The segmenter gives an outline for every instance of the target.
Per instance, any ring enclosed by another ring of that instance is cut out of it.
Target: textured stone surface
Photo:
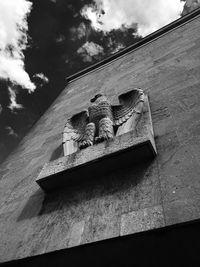
[[[80,245],[83,232],[85,223],[85,221],[80,221],[82,222],[78,222],[73,225],[71,229],[70,237],[69,242],[69,247]]]
[[[155,206],[148,208],[142,209],[125,214],[122,215],[121,220],[121,230],[120,234],[123,236],[124,235],[141,232],[162,227],[165,225],[164,221],[164,217],[163,210],[162,206]]]
[[[44,191],[55,191],[55,189],[83,182],[87,179],[90,178],[94,179],[93,175],[98,169],[98,177],[103,175],[108,172],[114,172],[119,166],[127,167],[133,164],[137,164],[141,162],[144,162],[155,157],[156,155],[156,149],[151,127],[145,133],[145,135],[135,137],[135,130],[119,136],[117,136],[112,140],[93,146],[89,147],[86,149],[78,151],[76,153],[63,157],[44,165],[42,170],[36,180]]]
[[[174,224],[187,222],[192,220],[196,220],[200,218],[200,199],[198,195],[196,195],[192,198],[186,198],[180,199],[164,204],[164,208],[166,223],[166,225],[172,225]]]
[[[200,151],[200,110],[199,106],[200,94],[200,16],[196,18],[110,63],[68,84],[66,88],[23,140],[18,147],[1,166],[0,175],[0,262],[36,255],[95,241],[159,227],[196,219],[200,217],[199,205],[200,173]],[[103,175],[97,183],[93,172],[94,179],[89,182],[69,187],[54,194],[45,195],[36,183],[35,180],[44,165],[63,156],[62,147],[62,133],[66,118],[88,107],[90,97],[100,92],[105,93],[113,103],[117,103],[117,96],[122,93],[128,91],[131,87],[141,87],[149,97],[158,155],[154,160],[140,164],[134,164],[128,168],[122,168],[118,171]]]

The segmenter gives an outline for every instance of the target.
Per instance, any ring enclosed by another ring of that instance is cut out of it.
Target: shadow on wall
[[[50,160],[51,161],[52,161],[64,156],[63,150],[63,146],[61,143],[52,153]]]
[[[28,218],[32,218],[40,215],[41,214],[41,210],[43,210],[43,206],[46,202],[50,203],[56,202],[57,196],[58,195],[57,193],[55,194],[45,195],[44,191],[40,188],[28,199],[28,200],[19,217],[17,221],[20,221]],[[63,147],[61,143],[52,153],[50,159],[50,161],[52,161],[64,156],[63,151]]]
[[[57,211],[70,211],[74,214],[81,210],[85,210],[85,206],[87,206],[87,210],[96,210],[95,203],[104,199],[110,199],[109,202],[115,201],[119,202],[119,210],[115,212],[120,212],[120,206],[123,205],[124,198],[128,192],[132,194],[135,190],[133,197],[138,202],[144,186],[149,186],[149,183],[153,183],[149,177],[152,177],[152,172],[154,172],[156,161],[151,159],[150,161],[134,166],[136,167],[123,168],[123,166],[114,173],[111,173],[97,179],[95,172],[92,179],[83,181],[78,184],[72,185],[57,191],[45,194],[40,188],[35,194],[29,198],[18,219],[19,221],[51,213]]]
[[[40,211],[43,204],[43,203],[45,196],[44,192],[39,188],[28,200],[25,205],[22,211],[17,220],[18,221],[25,220],[23,219],[31,218],[35,217],[39,215],[39,211]]]

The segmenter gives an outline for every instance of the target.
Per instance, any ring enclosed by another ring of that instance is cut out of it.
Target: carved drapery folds
[[[100,94],[96,95],[92,100],[91,98],[91,104],[88,108],[88,110],[84,110],[68,119],[65,126],[63,134],[63,141],[64,155],[66,156],[75,152],[80,149],[83,149],[87,147],[106,140],[110,140],[117,136],[136,129],[137,124],[140,117],[142,113],[145,97],[144,92],[140,89],[134,89],[130,91],[119,96],[119,105],[112,105],[106,96]]]

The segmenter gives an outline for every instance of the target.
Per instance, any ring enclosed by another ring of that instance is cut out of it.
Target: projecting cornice
[[[128,47],[99,62],[72,75],[67,77],[66,79],[68,83],[85,75],[94,71],[95,71],[100,68],[129,53],[151,42],[174,29],[177,28],[199,16],[200,16],[200,8],[197,8],[197,9],[187,15],[184,16],[176,20],[171,23],[152,33],[148,35],[139,41]]]

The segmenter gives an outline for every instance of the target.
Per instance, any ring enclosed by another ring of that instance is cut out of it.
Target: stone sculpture
[[[112,105],[105,95],[99,94],[90,100],[91,104],[88,109],[81,112],[75,115],[68,119],[64,129],[63,136],[64,156],[68,155],[73,153],[79,149],[83,149],[87,147],[103,141],[113,139],[113,137],[135,129],[138,120],[142,112],[144,100],[144,92],[140,89],[134,89],[119,96],[119,105]]]

